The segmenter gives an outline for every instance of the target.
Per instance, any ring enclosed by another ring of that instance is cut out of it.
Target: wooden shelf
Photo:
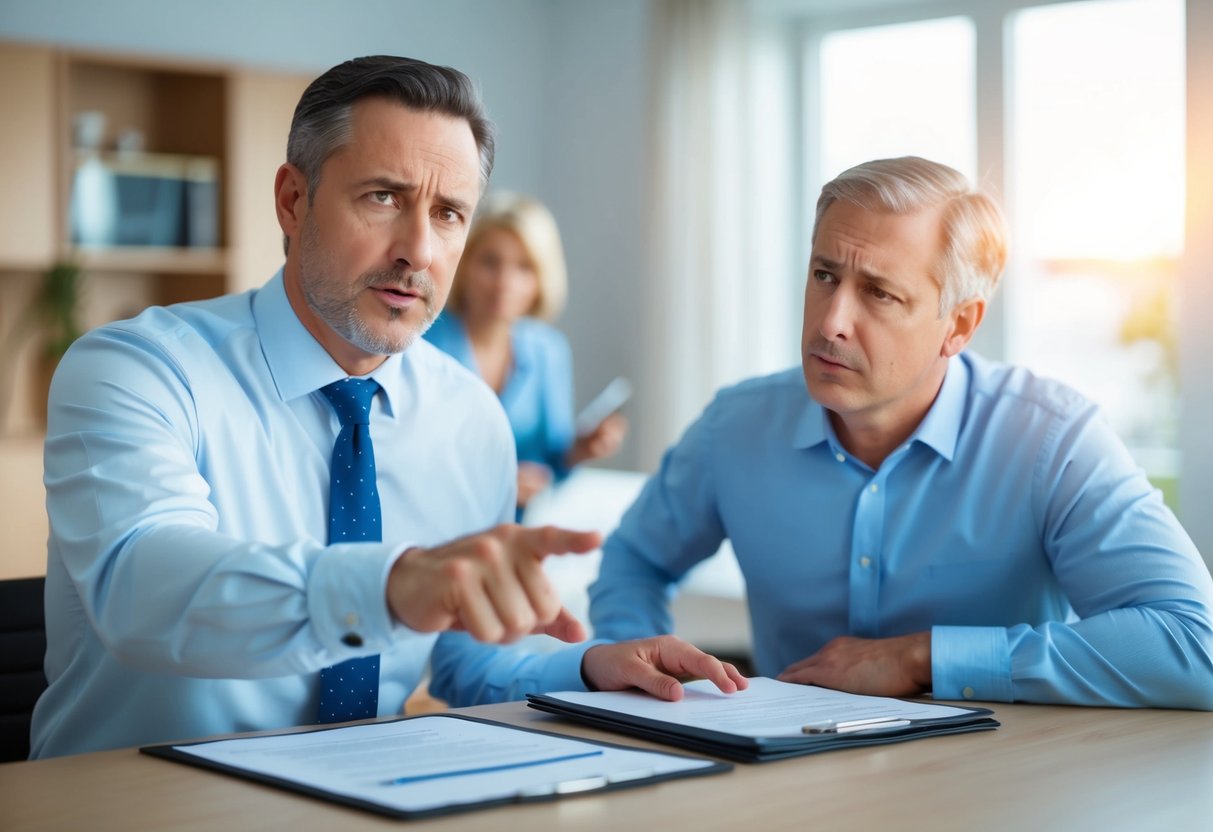
[[[128,247],[77,247],[76,260],[82,268],[89,271],[130,272],[146,272],[172,274],[218,274],[226,272],[228,267],[227,250],[220,248],[202,248],[134,246]]]

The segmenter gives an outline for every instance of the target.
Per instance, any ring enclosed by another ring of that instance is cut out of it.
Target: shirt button
[[[355,627],[358,625],[359,621],[357,614],[353,613],[347,613],[344,618],[344,622],[347,627]]]
[[[859,562],[862,568],[866,569],[870,567],[871,563],[871,559],[866,556],[861,557]]]
[[[876,493],[878,490],[878,485],[874,483],[869,486],[869,489],[872,493]]]
[[[962,696],[966,699],[971,699],[975,696],[975,692],[973,688],[969,686],[965,686],[962,691]]]
[[[845,455],[841,453],[836,453],[835,457],[838,462],[845,462],[845,458],[846,459]]]

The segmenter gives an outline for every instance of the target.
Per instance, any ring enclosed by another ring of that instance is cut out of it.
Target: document
[[[506,803],[636,785],[678,777],[725,772],[729,766],[705,759],[581,740],[454,714],[438,714],[346,727],[142,748],[145,753],[219,770],[396,817],[420,817]]]
[[[763,761],[845,747],[902,741],[933,735],[991,729],[999,726],[988,709],[970,708],[853,694],[759,677],[751,679],[748,689],[731,694],[722,693],[708,680],[686,683],[684,699],[669,703],[637,692],[565,692],[528,696],[529,706],[606,728],[743,761]]]

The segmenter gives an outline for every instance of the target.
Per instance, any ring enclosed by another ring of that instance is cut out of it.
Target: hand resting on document
[[[929,631],[909,635],[880,639],[870,639],[845,636],[833,639],[814,654],[787,667],[777,678],[781,681],[812,685],[858,694],[901,697],[918,695],[931,688],[931,635]]]
[[[597,690],[621,690],[637,688],[667,701],[678,701],[684,696],[680,678],[693,677],[709,679],[724,693],[733,693],[748,687],[748,681],[732,664],[721,661],[677,637],[666,635],[649,638],[594,646],[585,653],[582,664],[582,676],[591,688]]]

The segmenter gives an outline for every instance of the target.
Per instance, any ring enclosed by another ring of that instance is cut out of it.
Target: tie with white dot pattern
[[[333,448],[329,510],[329,544],[362,541],[378,541],[382,540],[380,503],[376,485],[376,471],[369,424],[370,405],[380,385],[373,380],[348,378],[325,386],[321,389],[336,411],[342,426]],[[376,717],[377,713],[380,656],[374,655],[348,660],[321,670],[318,724]],[[362,642],[355,632],[344,638],[350,646],[359,646]]]

